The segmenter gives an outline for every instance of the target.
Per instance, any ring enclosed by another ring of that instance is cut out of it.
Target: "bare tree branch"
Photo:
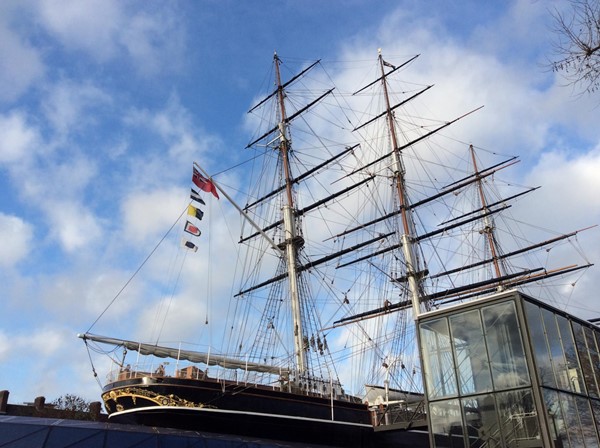
[[[555,10],[552,14],[554,21],[554,31],[558,39],[553,48],[556,59],[550,63],[552,70],[563,74],[570,84],[576,86],[580,85],[584,91],[592,93],[600,89],[600,0],[569,0],[571,9],[568,14]]]

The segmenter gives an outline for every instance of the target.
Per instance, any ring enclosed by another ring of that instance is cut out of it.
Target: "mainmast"
[[[381,80],[386,108],[386,116],[392,147],[392,166],[394,183],[399,202],[399,207],[402,225],[401,245],[406,265],[406,278],[408,283],[413,311],[415,319],[420,313],[421,307],[420,274],[417,268],[417,258],[415,253],[414,240],[414,233],[415,225],[409,210],[410,209],[406,189],[405,172],[400,148],[398,141],[392,108],[390,103],[386,75],[384,67],[389,64],[384,61],[379,50],[379,62],[381,73]]]
[[[282,208],[284,227],[284,240],[281,245],[286,257],[289,284],[289,289],[292,312],[293,332],[295,353],[298,373],[303,374],[308,370],[304,348],[303,335],[304,335],[298,284],[297,256],[298,250],[303,244],[303,239],[297,237],[297,215],[294,203],[292,187],[292,178],[289,159],[291,147],[290,141],[287,136],[288,132],[287,118],[285,106],[285,94],[281,80],[279,64],[280,60],[275,52],[274,59],[277,87],[277,98],[280,114],[280,118],[278,126],[279,134],[279,149],[283,164],[282,168],[285,182],[286,201]]]

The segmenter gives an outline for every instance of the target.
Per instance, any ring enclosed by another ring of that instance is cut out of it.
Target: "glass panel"
[[[569,386],[568,373],[566,367],[566,361],[560,340],[560,336],[556,322],[556,315],[547,309],[542,308],[541,311],[547,340],[550,353],[551,362],[556,380],[557,389],[570,390]]]
[[[536,440],[540,440],[540,427],[537,413],[535,408],[531,389],[520,390],[500,393],[496,395],[499,420],[503,437],[508,447],[514,447],[522,445],[527,445],[524,441]]]
[[[524,301],[527,320],[527,326],[530,336],[533,351],[537,367],[537,373],[541,384],[556,388],[556,381],[553,373],[552,366],[543,324],[541,318],[540,307],[529,302]]]
[[[530,385],[530,379],[526,361],[520,329],[518,323],[514,302],[510,301],[487,307],[482,309],[487,344],[491,365],[492,376],[495,390],[499,390]]]
[[[487,353],[480,315],[478,310],[473,310],[450,317],[450,324],[456,359],[460,391],[462,395],[476,393],[487,392],[492,390],[491,378]]]
[[[484,447],[488,448],[502,447],[502,436],[500,432],[496,407],[493,395],[488,395],[473,397],[461,400],[463,412],[463,418],[466,423],[467,427],[466,433],[468,438],[468,447]]]
[[[61,448],[73,446],[83,446],[91,448],[103,448],[106,435],[106,432],[100,429],[77,428],[61,426],[53,427],[48,437],[42,446],[44,448]]]
[[[445,447],[464,447],[463,426],[460,405],[458,399],[454,399],[432,403],[429,405],[429,416],[430,430],[433,435],[434,441],[434,446],[438,448]]]
[[[564,389],[578,393],[586,393],[578,357],[569,320],[563,316],[557,315],[556,317],[556,321],[558,325],[564,353],[564,372],[567,377],[567,384],[565,384]]]
[[[570,446],[567,434],[566,424],[564,418],[558,395],[558,392],[547,389],[543,389],[543,397],[548,415],[551,434],[555,447],[566,447]]]
[[[448,326],[447,319],[443,318],[428,322],[425,322],[420,325],[420,335],[422,347],[427,390],[427,394],[430,399],[457,395],[457,386]]]
[[[46,426],[30,424],[7,424],[1,424],[0,441],[2,447],[19,448],[28,448],[39,447],[43,448],[51,432],[52,426]]]
[[[597,386],[598,384],[599,393],[600,395],[600,345],[598,341],[600,335],[596,329],[586,329],[586,337],[588,344],[588,349],[590,353],[592,364],[594,370],[596,381]]]
[[[584,448],[583,435],[575,400],[575,396],[571,395],[571,394],[559,392],[559,398],[563,413],[571,448]]]
[[[598,354],[595,350],[595,343],[593,343],[593,336],[591,339],[593,351],[588,348],[588,339],[587,333],[591,334],[591,330],[578,323],[572,322],[575,339],[575,342],[580,361],[583,377],[585,382],[588,395],[595,397],[598,397],[598,393],[596,380],[594,370],[593,358],[597,359]]]
[[[584,440],[586,447],[596,447],[600,446],[596,426],[591,412],[589,400],[583,397],[575,397],[575,400],[578,412]]]
[[[600,402],[596,400],[590,400],[590,402],[592,410],[592,416],[593,414],[596,430],[596,432],[600,439]]]

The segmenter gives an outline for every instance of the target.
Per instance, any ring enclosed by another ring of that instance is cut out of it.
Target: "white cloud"
[[[69,134],[73,134],[80,130],[87,124],[93,123],[94,117],[92,111],[96,111],[101,107],[111,103],[112,98],[100,89],[88,83],[78,84],[71,81],[62,81],[54,85],[48,90],[48,94],[43,103],[42,109],[46,118],[47,122],[51,124],[54,132],[61,136],[65,136]]]
[[[0,101],[5,101],[10,102],[16,100],[34,84],[39,79],[43,77],[45,69],[39,51],[22,38],[9,29],[4,21],[0,20]]]
[[[72,252],[94,242],[101,234],[101,227],[92,207],[86,206],[85,191],[96,173],[96,166],[92,160],[74,152],[70,154],[69,160],[61,163],[51,156],[57,154],[47,150],[48,146],[40,142],[35,131],[23,128],[24,124],[20,117],[14,118],[7,124],[15,123],[6,133],[9,137],[7,143],[10,150],[14,149],[11,155],[3,151],[6,160],[16,160],[8,167],[19,198],[30,206],[34,203],[40,212],[36,218],[43,220],[41,228],[61,244],[67,252]],[[19,156],[22,160],[17,163]]]
[[[123,231],[124,237],[129,243],[156,242],[164,234],[185,210],[188,205],[185,201],[186,193],[179,188],[171,188],[169,189],[132,193],[123,200],[121,207],[123,215]]]
[[[98,170],[96,163],[84,154],[71,154],[68,162],[55,164],[41,169],[49,171],[49,180],[52,184],[43,186],[50,191],[51,196],[55,196],[63,199],[67,197],[81,200],[83,191],[92,181],[96,175]]]
[[[36,129],[31,127],[27,122],[25,115],[21,112],[17,111],[13,111],[6,115],[0,115],[0,134],[2,137],[0,140],[0,163],[7,163],[18,162],[36,152],[40,140]]]
[[[64,332],[46,328],[47,329],[41,329],[34,333],[33,334],[19,337],[16,342],[18,346],[27,347],[29,350],[31,355],[44,357],[51,356],[61,350],[64,345],[65,336]]]
[[[125,330],[118,325],[124,325],[131,321],[130,313],[135,309],[143,295],[143,288],[136,282],[129,284],[125,292],[113,301],[132,273],[118,271],[109,267],[104,267],[102,258],[92,253],[87,253],[90,257],[72,270],[63,272],[59,275],[39,277],[36,281],[40,288],[39,298],[48,315],[52,315],[55,321],[72,325],[79,325],[87,327],[109,307],[103,322],[109,322],[112,328],[119,333]],[[103,267],[98,269],[99,265]]]
[[[208,133],[194,124],[188,110],[183,107],[177,95],[172,94],[164,108],[158,111],[140,110],[131,110],[124,119],[128,125],[145,128],[158,134],[168,147],[168,156],[175,160],[188,163],[196,157],[205,153],[217,151],[223,146],[219,137]]]
[[[0,330],[0,362],[8,362],[10,357],[11,346],[11,342],[9,338],[6,334],[6,333]]]
[[[123,29],[119,39],[142,73],[151,75],[176,69],[182,61],[184,43],[183,28],[170,12],[163,10],[160,15],[153,15],[142,12],[134,16]]]
[[[9,357],[14,360],[18,360],[25,354],[27,358],[42,360],[47,357],[52,356],[59,352],[64,344],[65,335],[64,331],[46,328],[38,328],[37,331],[31,333],[23,332],[15,332],[9,336],[3,331],[0,332],[0,361],[5,357]]]
[[[180,66],[183,61],[185,41],[182,27],[167,4],[161,6],[159,14],[154,10],[145,11],[144,8],[127,8],[124,3],[112,0],[93,0],[82,2],[75,0],[40,0],[39,14],[41,22],[67,49],[81,51],[89,55],[98,63],[106,63],[117,58],[126,61],[128,65],[144,75],[154,75],[161,72],[170,71]]]
[[[58,200],[44,202],[43,207],[48,216],[50,223],[50,233],[53,238],[57,239],[65,251],[69,252],[73,252],[86,249],[102,235],[102,229],[93,212],[82,204],[78,202]]]
[[[108,157],[112,160],[116,160],[126,155],[129,148],[129,144],[125,139],[121,139],[108,147],[107,152]]]
[[[103,62],[114,56],[117,51],[115,36],[126,23],[120,2],[108,0],[92,0],[83,2],[76,0],[41,0],[39,4],[39,13],[42,24],[61,41],[64,46],[70,49],[82,50],[91,55],[99,61]]]
[[[31,246],[34,234],[32,225],[15,216],[12,216],[0,213],[0,265],[6,267],[12,266],[27,256],[32,248]]]
[[[12,364],[18,366],[18,381],[7,385],[10,393],[10,401],[14,403],[31,402],[36,396],[45,396],[48,402],[68,393],[77,395],[89,400],[98,400],[99,394],[94,386],[95,382],[85,348],[72,329],[54,325],[53,327],[43,326],[31,332],[17,331],[12,333],[9,340],[5,332],[0,332],[0,360],[10,359]],[[42,372],[46,381],[39,381],[39,373]],[[106,362],[101,362],[100,366],[105,367]]]
[[[598,223],[600,219],[600,177],[600,146],[588,152],[571,154],[557,150],[544,153],[541,157],[537,165],[532,168],[527,180],[530,185],[541,185],[545,195],[551,202],[551,206],[537,211],[536,218],[545,223],[561,224],[565,222],[582,227]]]

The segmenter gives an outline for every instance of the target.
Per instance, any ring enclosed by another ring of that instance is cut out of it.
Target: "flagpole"
[[[285,255],[284,253],[272,239],[263,231],[261,227],[257,224],[244,212],[242,208],[238,206],[232,198],[228,195],[226,191],[219,186],[213,179],[198,163],[194,161],[193,164],[219,191],[239,212],[269,243],[281,256]]]

